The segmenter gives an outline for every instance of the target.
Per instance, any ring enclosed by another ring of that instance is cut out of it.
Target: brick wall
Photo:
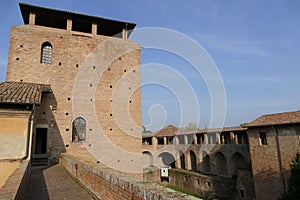
[[[250,151],[252,166],[254,185],[256,199],[268,200],[275,199],[279,197],[283,193],[285,187],[287,190],[289,175],[290,177],[290,165],[295,158],[297,153],[300,149],[299,136],[300,126],[288,125],[282,125],[284,126],[265,127],[249,128],[248,132],[250,147]],[[267,136],[267,145],[261,145],[259,137],[259,132],[265,132]]]
[[[144,199],[151,200],[158,199],[162,200],[173,199],[188,199],[193,200],[198,199],[178,192],[177,192],[159,185],[155,183],[148,183],[124,173],[119,172],[99,164],[89,162],[79,158],[66,154],[61,154],[60,159],[60,164],[73,176],[77,179],[92,192],[101,199],[105,199],[118,200],[122,199],[126,200],[140,200]]]
[[[87,151],[83,151],[76,144],[72,149],[72,122],[78,115],[87,120],[86,137],[86,142],[82,144],[99,159],[110,158],[102,162],[111,163],[120,169],[125,168],[129,169],[133,166],[140,166],[136,155],[140,155],[142,147],[141,140],[141,105],[140,82],[140,47],[133,42],[125,39],[76,32],[32,25],[25,25],[12,27],[8,62],[7,81],[19,81],[51,84],[52,93],[44,95],[42,105],[36,109],[34,132],[37,124],[48,124],[48,141],[47,148],[50,161],[56,162],[60,152],[70,151],[84,157]],[[44,42],[50,42],[53,48],[52,64],[40,64],[41,54],[41,47]],[[121,152],[131,152],[134,154],[121,155]],[[115,145],[116,151],[111,150]],[[119,166],[123,164],[127,166]]]

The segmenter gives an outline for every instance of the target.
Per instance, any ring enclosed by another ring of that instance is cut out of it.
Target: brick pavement
[[[31,173],[29,182],[27,190],[25,196],[25,200],[85,200],[97,199],[78,183],[59,165],[53,165],[55,166],[45,167],[46,166],[32,167],[31,169]]]

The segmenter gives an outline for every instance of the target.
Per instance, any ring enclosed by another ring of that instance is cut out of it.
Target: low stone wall
[[[121,200],[119,199],[130,200],[155,200],[153,199],[168,200],[166,199],[196,200],[197,198],[183,194],[167,188],[155,183],[147,183],[142,180],[109,168],[100,164],[89,162],[73,156],[66,154],[60,154],[60,163],[70,174],[84,185],[100,199]]]
[[[29,178],[30,172],[30,162],[26,160],[21,162],[20,165],[12,174],[7,180],[3,186],[0,190],[0,200],[19,200],[24,199],[24,194],[25,194]]]

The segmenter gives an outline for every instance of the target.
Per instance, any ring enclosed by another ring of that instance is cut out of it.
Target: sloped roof
[[[276,125],[293,124],[300,123],[300,109],[299,111],[287,112],[272,114],[263,115],[249,123],[244,126],[246,127],[250,127],[267,126]]]
[[[207,129],[201,130],[196,133],[198,133],[217,132],[232,132],[239,131],[243,131],[247,130],[247,128],[239,126],[236,126],[232,127],[225,127],[221,128]]]
[[[175,136],[178,132],[179,130],[180,129],[172,125],[168,125],[168,126],[160,130],[154,134],[157,137],[171,136]]]
[[[42,93],[43,91],[47,92],[51,92],[50,85],[32,83],[20,82],[11,82],[7,81],[9,82],[0,82],[0,103],[5,103],[26,104],[39,104],[41,103]]]
[[[101,26],[100,33],[102,28],[104,27],[109,28],[112,32],[109,34],[114,35],[120,33],[126,26],[127,30],[132,30],[135,28],[136,24],[131,22],[127,22],[105,18],[83,14],[76,13],[68,11],[42,7],[22,2],[19,4],[23,19],[24,23],[27,24],[29,23],[29,16],[30,12],[32,12],[38,14],[43,14],[46,18],[50,18],[71,19],[78,19],[82,21],[89,22],[98,23],[100,28]]]

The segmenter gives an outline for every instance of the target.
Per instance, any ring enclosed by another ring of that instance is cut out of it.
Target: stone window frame
[[[72,122],[72,142],[78,142],[85,141],[86,139],[87,122],[87,121],[84,117],[80,116],[76,116]],[[74,124],[77,123],[79,124]]]

